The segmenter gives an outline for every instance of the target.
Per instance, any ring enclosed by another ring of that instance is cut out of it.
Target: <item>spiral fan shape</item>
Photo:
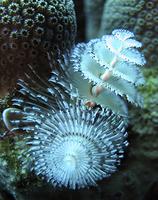
[[[71,189],[82,188],[95,185],[97,181],[109,176],[117,170],[117,166],[120,164],[120,160],[123,156],[124,150],[128,143],[126,139],[127,135],[125,131],[125,127],[123,118],[114,114],[109,110],[97,108],[87,108],[82,101],[68,95],[69,91],[66,86],[67,82],[63,83],[62,80],[54,84],[58,76],[54,74],[49,81],[51,81],[48,85],[52,87],[47,90],[42,90],[41,85],[46,83],[42,80],[35,83],[36,89],[28,87],[30,86],[22,81],[18,82],[21,87],[20,92],[24,97],[28,96],[29,99],[24,101],[23,98],[16,98],[13,100],[13,104],[24,109],[11,108],[8,110],[4,111],[3,115],[8,126],[15,130],[29,132],[24,136],[23,145],[24,143],[28,146],[25,149],[20,143],[20,148],[22,148],[21,163],[22,161],[23,166],[28,166],[28,158],[31,158],[31,169],[38,175],[44,178],[55,186],[62,187],[68,187]],[[31,83],[35,82],[30,79]]]
[[[144,83],[144,79],[139,67],[145,65],[145,59],[143,55],[136,49],[141,47],[141,43],[137,41],[133,38],[134,34],[126,30],[120,29],[112,31],[112,35],[106,35],[99,39],[95,39],[86,44],[78,44],[73,50],[71,56],[71,62],[73,67],[75,71],[80,72],[82,77],[90,82],[92,86],[98,86],[103,88],[111,94],[111,100],[119,96],[125,97],[130,102],[138,106],[142,106],[142,98],[137,91],[136,87]]]
[[[39,112],[34,108],[30,109],[28,113],[25,112],[25,121],[27,122],[34,121],[35,126],[30,126],[24,127],[24,130],[31,131],[34,133],[26,137],[26,142],[30,148],[23,154],[28,157],[32,157],[33,163],[32,168],[36,174],[46,178],[46,180],[50,182],[55,186],[60,186],[68,187],[72,189],[81,188],[93,185],[96,185],[96,181],[100,180],[103,178],[108,177],[117,170],[117,166],[120,162],[120,159],[123,157],[124,147],[127,146],[126,135],[124,128],[124,124],[121,118],[109,113],[108,111],[91,110],[82,106],[83,102],[79,101],[74,105],[64,102],[64,107],[57,112],[50,111],[49,113],[42,112],[39,116]]]

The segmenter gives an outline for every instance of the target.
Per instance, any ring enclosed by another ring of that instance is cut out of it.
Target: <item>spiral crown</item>
[[[83,77],[82,79],[84,84],[86,78],[91,84],[91,88],[92,86],[105,88],[103,94],[98,95],[99,99],[99,96],[104,94],[111,97],[111,101],[115,101],[118,96],[125,97],[130,102],[138,106],[142,106],[143,102],[142,98],[135,88],[139,85],[144,84],[144,79],[139,67],[145,65],[145,59],[143,55],[136,49],[141,47],[141,43],[135,40],[132,32],[123,29],[113,30],[112,35],[106,35],[99,39],[95,39],[86,44],[78,44],[73,50],[71,56],[71,63],[75,71]],[[107,107],[111,108],[115,112],[116,112],[115,108],[108,103],[107,102]],[[83,84],[81,86],[77,85],[79,91],[82,90]],[[96,94],[91,91],[91,92],[94,96]],[[75,74],[73,78],[75,79]]]
[[[17,98],[13,99],[13,105],[19,108],[10,108],[3,113],[4,120],[9,129],[18,134],[18,131],[27,133],[23,138],[23,145],[18,147],[22,149],[22,153],[20,160],[24,167],[28,165],[28,158],[31,159],[29,165],[34,172],[44,178],[55,186],[63,187],[68,187],[72,189],[88,187],[92,185],[96,185],[97,181],[102,179],[108,177],[117,170],[117,166],[120,164],[120,160],[123,156],[124,150],[128,143],[126,139],[127,135],[123,118],[115,115],[109,111],[110,110],[97,108],[93,109],[85,107],[83,101],[69,95],[71,86],[69,85],[67,81],[63,82],[59,80],[57,75],[54,72],[49,83],[44,82],[44,80],[38,77],[38,84],[28,76],[31,83],[31,87],[23,81],[19,81],[21,98]],[[46,90],[41,86],[44,84],[51,86]],[[24,148],[24,143],[27,146]]]

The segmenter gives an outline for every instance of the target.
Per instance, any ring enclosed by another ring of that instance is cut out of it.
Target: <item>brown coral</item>
[[[17,78],[22,76],[26,70],[29,64],[36,66],[40,65],[40,71],[44,72],[46,67],[48,64],[47,60],[46,53],[51,51],[55,58],[59,50],[63,52],[71,47],[74,42],[75,37],[76,27],[75,17],[73,3],[71,0],[14,0],[15,1],[8,0],[4,0],[0,2],[0,91],[4,90],[4,91],[13,85]]]

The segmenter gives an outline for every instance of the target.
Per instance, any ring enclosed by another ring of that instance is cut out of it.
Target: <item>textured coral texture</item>
[[[43,0],[38,1],[34,0],[21,0],[11,1],[4,0],[0,2],[0,86],[1,96],[5,95],[5,90],[13,86],[17,79],[22,76],[28,67],[28,64],[40,68],[41,73],[49,70],[49,63],[47,57],[47,52],[52,52],[53,57],[57,58],[57,54],[60,50],[62,53],[71,47],[75,40],[76,24],[73,1],[63,0],[49,0],[51,1]]]
[[[142,49],[145,54],[149,67],[142,69],[146,82],[145,86],[138,88],[144,97],[144,108],[139,109],[129,108],[129,118],[128,137],[129,145],[120,166],[117,167],[118,171],[113,174],[109,177],[99,181],[97,187],[92,187],[77,190],[59,189],[55,189],[50,182],[44,180],[35,173],[30,171],[30,156],[40,156],[40,150],[34,154],[30,150],[30,146],[36,147],[38,138],[34,134],[30,136],[28,133],[24,134],[22,130],[13,137],[12,132],[9,138],[0,141],[0,200],[64,200],[133,200],[158,200],[158,139],[157,135],[158,123],[158,80],[157,82],[158,73],[156,64],[158,51],[157,44],[158,46],[157,36],[158,0],[153,0],[149,1],[145,0],[105,0],[103,6],[103,1],[99,0],[74,0],[74,3],[79,6],[85,2],[85,6],[84,10],[80,6],[80,10],[76,5],[77,12],[78,30],[78,41],[85,41],[85,36],[87,33],[87,39],[95,38],[99,35],[110,34],[114,28],[126,28],[135,33],[137,40],[143,43]],[[57,96],[54,96],[52,89],[48,90],[52,95],[47,96],[47,92],[40,85],[41,81],[30,74],[31,80],[28,85],[21,81],[19,86],[23,85],[23,89],[20,94],[15,96],[12,92],[7,96],[0,100],[0,112],[9,107],[12,106],[11,99],[14,98],[18,108],[25,106],[29,100],[32,109],[30,113],[27,109],[28,114],[38,112],[34,110],[37,101],[33,101],[38,98],[38,105],[42,107],[43,111],[46,112],[47,104],[52,105],[53,103],[53,108],[58,109],[60,105],[56,104],[56,97],[62,97],[65,90],[58,93],[57,92],[63,85],[63,81],[68,90],[68,94],[64,100],[70,97],[72,86],[68,84],[68,78],[60,75],[60,84],[55,86],[57,79],[52,77],[51,82],[56,91]],[[43,134],[40,143],[40,147],[45,150],[42,145],[43,140],[46,142],[49,134],[51,138],[48,142],[52,141],[52,132],[48,131],[46,135]],[[1,7],[7,8],[8,3],[14,2],[15,3],[22,2],[17,0],[11,1],[9,0],[1,1]],[[60,1],[52,0],[53,3],[63,2],[67,4],[70,11],[73,7],[66,0]],[[7,79],[11,79],[10,73],[5,69],[5,73],[0,72]],[[62,110],[60,114],[68,115],[70,123],[70,111]],[[85,85],[82,79],[77,79],[77,83],[80,87]],[[16,101],[25,92],[25,101]],[[0,123],[0,134],[4,131],[4,124]],[[82,25],[83,17],[88,24],[84,27]],[[22,167],[19,161],[20,156],[20,161],[24,159],[25,163]],[[7,53],[5,53],[3,58],[8,62]],[[11,125],[16,125],[17,121],[11,121]],[[46,172],[43,166],[42,177]],[[1,22],[0,29],[1,31],[4,25]],[[35,114],[41,119],[42,114]],[[44,116],[49,116],[50,109],[47,109],[48,114]],[[24,142],[29,139],[30,145]],[[7,44],[10,44],[11,39],[7,40]],[[7,25],[11,31],[12,25]],[[85,93],[87,88],[82,87]],[[69,164],[70,159],[66,159],[67,163]],[[40,125],[40,121],[38,121],[38,128]],[[29,1],[24,0],[25,4]],[[47,2],[40,0],[38,2]],[[38,12],[42,12],[41,8]],[[41,41],[45,41],[43,37]],[[29,54],[29,50],[25,51]],[[0,39],[0,42],[5,40]],[[101,138],[100,143],[103,143]],[[11,53],[11,49],[8,51]],[[0,69],[4,69],[2,66]],[[5,82],[3,77],[3,83]],[[62,117],[62,123],[64,122]],[[44,96],[47,98],[42,98]]]
[[[158,41],[157,37],[158,31],[158,1],[156,0],[150,0],[152,1],[144,0],[120,0],[122,1],[116,0],[108,0],[105,5],[101,21],[100,31],[100,35],[102,35],[106,33],[110,33],[113,29],[118,28],[125,28],[132,31],[136,34],[136,38],[143,43],[142,51],[147,59],[148,63],[148,65],[155,65],[157,62],[158,48]]]
[[[132,118],[133,119],[131,124],[133,132],[139,133],[141,135],[139,136],[144,136],[148,134],[151,135],[155,135],[157,134],[158,124],[158,89],[157,91],[158,85],[158,78],[157,80],[158,74],[158,70],[156,69],[143,69],[146,80],[146,82],[145,86],[144,86],[139,89],[143,95],[144,97],[144,106],[142,110],[140,111],[131,112]],[[135,122],[139,120],[139,122],[137,123]]]

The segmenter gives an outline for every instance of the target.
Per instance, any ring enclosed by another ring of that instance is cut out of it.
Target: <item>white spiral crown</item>
[[[82,100],[69,96],[69,90],[71,87],[65,79],[65,82],[57,80],[59,78],[55,73],[47,84],[49,86],[47,90],[42,87],[47,83],[37,77],[39,83],[35,82],[28,76],[29,80],[27,84],[23,81],[19,81],[21,98],[15,98],[13,101],[15,106],[19,108],[10,108],[4,112],[3,116],[8,127],[8,128],[12,128],[12,131],[23,131],[28,133],[24,137],[22,146],[18,147],[22,149],[21,159],[23,166],[28,166],[28,160],[31,160],[31,169],[38,175],[44,178],[55,186],[63,187],[68,187],[72,189],[88,187],[92,185],[96,185],[97,181],[109,176],[117,170],[117,166],[120,164],[120,160],[123,156],[124,150],[128,143],[125,128],[124,121],[122,117],[114,115],[111,111],[97,107],[92,109],[85,106]],[[24,143],[27,146],[24,148]]]
[[[143,100],[137,90],[137,86],[144,84],[144,79],[139,67],[145,65],[145,57],[136,49],[141,47],[141,43],[137,41],[133,38],[134,34],[129,31],[121,29],[112,31],[112,35],[106,35],[99,39],[95,39],[86,44],[82,43],[77,45],[73,50],[71,56],[71,63],[75,71],[72,80],[75,84],[79,91],[81,95],[85,98],[87,92],[87,99],[94,100],[101,105],[109,108],[116,113],[121,114],[125,113],[125,109],[117,108],[116,105],[122,104],[123,108],[123,103],[119,97],[125,97],[130,102],[138,106],[142,106]],[[103,88],[105,90],[96,97],[95,96],[94,90],[90,89],[95,86]],[[83,87],[87,87],[87,91],[83,91]],[[91,90],[91,96],[89,94]]]

